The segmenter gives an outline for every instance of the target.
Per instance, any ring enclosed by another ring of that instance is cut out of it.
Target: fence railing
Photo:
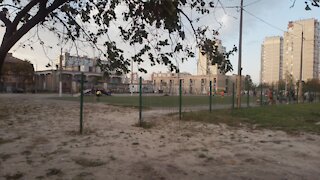
[[[201,95],[188,94],[183,91],[182,81],[180,80],[178,85],[171,87],[178,90],[178,93],[166,93],[162,91],[150,92],[151,91],[144,92],[142,83],[142,79],[140,76],[139,82],[138,93],[124,94],[119,95],[115,94],[112,96],[98,98],[97,102],[105,102],[111,104],[131,106],[135,106],[138,107],[139,115],[139,120],[138,124],[142,126],[143,121],[146,117],[147,111],[152,110],[165,113],[163,114],[178,114],[179,119],[182,119],[183,112],[192,111],[200,111],[198,110],[208,111],[213,114],[216,109],[238,109],[236,102],[238,98],[235,93],[236,88],[234,83],[232,84],[232,88],[229,92],[221,91],[220,92],[213,89],[212,81],[209,82],[208,92]],[[261,86],[254,89],[246,88],[241,95],[241,108],[258,107],[260,106],[288,104],[298,103],[295,92],[291,92],[275,91]],[[304,95],[304,103],[310,103],[319,102],[320,98],[320,93],[306,92]],[[83,130],[83,126],[82,113],[84,97],[83,78],[81,78],[81,82],[80,105],[80,134]]]

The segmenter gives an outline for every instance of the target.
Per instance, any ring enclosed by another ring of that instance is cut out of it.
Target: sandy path
[[[223,125],[203,124],[195,122],[179,122],[176,117],[166,117],[160,112],[153,111],[145,114],[144,119],[154,125],[151,129],[144,129],[133,126],[138,120],[138,113],[137,109],[115,107],[102,104],[86,103],[84,112],[85,128],[85,135],[78,135],[79,121],[79,103],[46,99],[46,96],[32,95],[18,95],[0,94],[0,179],[123,179],[234,179],[320,179],[320,137],[316,135],[304,134],[293,136],[280,131],[260,130],[254,130],[246,128],[233,128]]]

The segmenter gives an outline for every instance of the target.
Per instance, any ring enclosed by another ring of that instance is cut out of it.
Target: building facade
[[[151,77],[155,92],[162,92],[168,94],[175,95],[179,95],[179,85],[180,79],[182,82],[182,94],[203,95],[208,95],[210,92],[210,80],[212,83],[212,93],[216,94],[223,91],[226,93],[232,93],[233,83],[236,84],[236,75],[226,75],[220,71],[217,65],[212,65],[209,61],[206,55],[201,53],[199,48],[199,57],[197,65],[197,75],[193,75],[189,73],[170,73],[172,72],[164,73],[153,73]],[[218,48],[219,53],[226,53],[226,48],[222,46],[221,40],[216,40],[216,44]],[[244,83],[244,77],[242,77],[242,83]],[[241,88],[244,89],[244,86]]]
[[[29,92],[33,91],[34,87],[34,68],[32,64],[28,61],[26,60],[22,60],[13,56],[12,53],[8,53],[5,59],[3,67],[1,72],[0,85],[0,92]]]
[[[320,27],[319,22],[315,19],[306,19],[304,20],[292,21],[288,23],[288,28],[286,33],[285,31],[283,38],[278,36],[272,37],[267,37],[264,41],[261,48],[261,82],[269,84],[275,83],[281,80],[287,82],[291,81],[295,84],[300,78],[300,69],[302,66],[302,80],[306,81],[310,79],[319,78],[320,63],[320,57],[319,53],[320,49]],[[301,62],[301,57],[302,59],[302,65]]]
[[[68,53],[64,53],[66,54],[62,55],[62,66],[64,70],[71,71],[89,72],[96,73],[101,73],[101,71],[99,67],[97,66],[98,62],[98,59],[96,58],[90,58],[86,56],[73,56]],[[58,59],[56,65],[59,66],[60,64],[60,59]],[[104,62],[103,60],[102,62]]]
[[[231,93],[232,89],[232,76],[228,76],[219,74],[211,75],[192,75],[189,73],[164,73],[158,72],[160,73],[153,73],[151,77],[155,92],[168,94],[175,95],[179,95],[179,87],[180,79],[182,82],[182,94],[203,95],[208,95],[210,92],[210,81],[212,81],[212,93],[214,94],[223,91],[227,93]]]
[[[271,37],[266,37],[262,45],[261,50],[261,82],[264,83],[270,84],[277,83],[281,78],[282,80],[282,73],[283,53],[283,38],[279,36],[275,36]]]
[[[37,71],[35,74],[35,91],[59,92],[59,82],[61,77],[62,87],[62,93],[78,93],[80,89],[81,73],[85,74],[84,75],[84,89],[90,89],[97,88],[102,89],[109,90],[113,92],[128,92],[129,88],[125,81],[127,79],[125,75],[117,75],[114,73],[110,73],[109,76],[104,76],[104,74],[97,65],[97,58],[89,58],[85,56],[82,57],[78,56],[72,56],[68,53],[65,53],[61,58],[62,71],[59,69],[60,65],[60,59],[58,60],[56,65],[57,69],[54,69],[42,71]],[[103,61],[102,63],[107,63],[107,61]]]
[[[115,89],[113,84],[122,84],[121,81],[122,79],[118,77],[114,77],[110,76],[109,78],[104,77],[102,73],[85,72],[77,71],[61,70],[63,71],[55,70],[46,70],[42,71],[35,71],[35,92],[59,92],[59,82],[61,76],[62,88],[62,93],[78,93],[80,89],[81,77],[81,73],[85,74],[84,75],[84,88],[87,89],[97,88],[102,89]]]
[[[207,55],[201,52],[200,48],[199,50],[199,55],[197,65],[197,75],[201,75],[218,74],[222,74],[218,68],[218,67],[215,63],[213,66],[207,57]],[[226,49],[222,44],[221,40],[216,39],[216,45],[218,48],[218,52],[222,54],[225,53],[226,53]]]
[[[320,39],[320,29],[319,22],[315,19],[306,19],[297,21],[289,22],[288,27],[288,31],[284,35],[284,50],[283,59],[284,57],[283,66],[283,79],[286,79],[286,77],[291,76],[295,81],[299,80],[300,75],[301,57],[302,54],[302,80],[306,81],[306,80],[315,78],[319,78],[319,57]]]

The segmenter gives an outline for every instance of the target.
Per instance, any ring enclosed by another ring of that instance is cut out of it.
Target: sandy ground
[[[143,119],[154,124],[150,129],[145,129],[134,126],[138,121],[138,109],[117,107],[96,103],[86,103],[84,111],[84,135],[79,135],[79,103],[47,99],[45,95],[20,95],[0,94],[0,179],[67,179],[84,180],[97,179],[143,179],[147,180],[166,179],[282,179],[320,179],[320,136],[308,134],[290,135],[280,131],[260,130],[249,129],[245,127],[235,128],[222,125],[205,124],[194,122],[179,122],[176,117],[168,117],[154,111],[145,114]]]

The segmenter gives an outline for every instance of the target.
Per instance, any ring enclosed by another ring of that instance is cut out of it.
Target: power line
[[[250,3],[243,6],[244,7],[250,6],[257,3],[261,1],[262,0],[257,0],[255,1]]]
[[[286,33],[290,36],[294,36],[300,38],[301,36],[294,34],[288,32],[268,22],[259,17],[258,17],[252,13],[251,13],[243,8],[243,12],[244,11],[248,14],[259,20],[269,26],[284,33]],[[314,41],[312,40],[308,40],[304,38],[304,41]]]
[[[261,18],[260,18],[253,14],[249,12],[243,8],[243,12],[244,11],[248,14],[254,17],[264,23],[268,25],[273,28],[283,32],[287,32],[286,31],[270,23],[266,21]]]

